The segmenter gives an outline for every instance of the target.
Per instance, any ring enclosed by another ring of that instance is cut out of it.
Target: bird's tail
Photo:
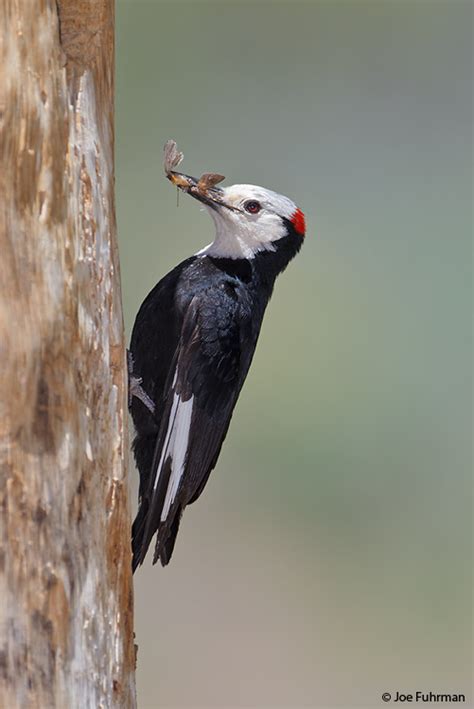
[[[144,537],[147,519],[148,503],[145,499],[142,499],[135,519],[132,526],[132,571],[134,572],[143,561],[148,545],[144,545]]]
[[[178,505],[170,524],[166,523],[166,529],[164,529],[162,534],[160,529],[158,531],[153,560],[155,564],[159,558],[162,566],[166,566],[170,560],[173,552],[177,534],[179,529],[183,509]]]
[[[169,562],[172,556],[182,514],[182,507],[177,505],[174,510],[171,510],[166,521],[159,524],[157,532],[153,564],[160,560],[162,566],[166,566]],[[147,552],[151,539],[148,534],[148,501],[144,498],[141,502],[137,515],[132,526],[132,567],[133,573],[141,563],[142,564]]]

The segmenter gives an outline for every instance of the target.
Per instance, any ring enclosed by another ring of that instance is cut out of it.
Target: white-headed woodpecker
[[[212,243],[178,265],[157,284],[145,299],[136,318],[131,338],[129,362],[131,371],[130,406],[136,433],[133,449],[140,476],[139,509],[132,528],[133,569],[143,562],[153,536],[157,534],[153,562],[159,559],[164,566],[170,561],[183,510],[199,497],[218,458],[241,389],[251,364],[266,307],[271,296],[275,280],[301,248],[305,231],[304,215],[290,199],[258,186],[238,185],[222,188],[215,186],[223,177],[205,174],[200,180],[167,169],[167,176],[173,183],[205,205],[214,221],[215,235]]]

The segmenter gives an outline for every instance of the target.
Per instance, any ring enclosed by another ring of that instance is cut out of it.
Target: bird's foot
[[[133,356],[131,352],[127,349],[128,380],[128,405],[130,410],[133,397],[138,398],[153,415],[155,411],[155,405],[153,401],[146,392],[141,385],[142,383],[142,378],[134,376],[134,367]]]

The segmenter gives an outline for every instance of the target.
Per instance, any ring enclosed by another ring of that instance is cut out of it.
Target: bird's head
[[[216,236],[214,242],[201,252],[214,256],[226,258],[252,258],[260,251],[276,251],[277,242],[285,237],[292,237],[301,241],[305,233],[305,219],[303,213],[289,198],[255,185],[240,184],[222,188],[216,185],[223,177],[216,175],[204,175],[200,180],[180,173],[172,172],[167,177],[181,189],[201,202],[208,208],[216,227]]]

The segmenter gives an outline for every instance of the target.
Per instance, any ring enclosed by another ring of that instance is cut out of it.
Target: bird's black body
[[[252,360],[265,310],[271,295],[276,277],[300,249],[303,238],[286,219],[287,235],[274,242],[274,250],[262,250],[250,258],[221,258],[203,254],[188,258],[164,277],[149,294],[141,306],[134,325],[130,347],[135,375],[141,378],[141,385],[155,405],[153,414],[138,397],[131,400],[131,411],[136,431],[133,449],[140,475],[139,510],[133,525],[132,540],[134,569],[143,561],[153,535],[157,532],[154,560],[166,565],[170,560],[183,509],[200,495],[216,462],[230,423],[232,413]],[[174,497],[170,492],[174,480],[176,484]],[[175,470],[180,466],[181,475]]]

